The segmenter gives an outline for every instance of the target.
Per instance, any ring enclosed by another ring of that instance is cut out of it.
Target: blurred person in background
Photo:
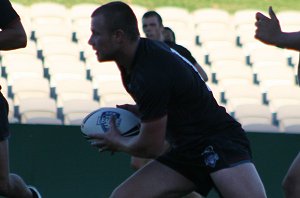
[[[9,148],[8,139],[10,135],[9,128],[9,124],[8,117],[9,107],[7,101],[0,91],[0,195],[11,198],[41,198],[41,196],[37,190],[37,189],[31,186],[27,186],[21,177],[15,174],[10,173],[9,162]],[[11,4],[8,0],[0,0],[0,50],[12,50],[26,47],[27,43],[27,38],[22,24],[19,16],[13,8]],[[0,88],[1,91],[1,85]]]
[[[142,22],[143,30],[147,38],[154,40],[165,42],[168,46],[176,51],[182,56],[188,60],[189,62],[193,64],[193,65],[199,73],[202,78],[205,82],[209,80],[208,79],[206,72],[204,70],[198,63],[189,50],[182,46],[176,43],[169,40],[165,40],[164,35],[165,28],[164,28],[162,19],[160,15],[157,12],[153,11],[149,11],[144,14],[142,18]],[[175,38],[175,33],[174,36]]]

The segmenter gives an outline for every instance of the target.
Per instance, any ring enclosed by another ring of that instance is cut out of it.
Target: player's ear
[[[114,36],[117,41],[122,41],[123,40],[125,36],[125,32],[121,29],[117,29],[114,33]]]

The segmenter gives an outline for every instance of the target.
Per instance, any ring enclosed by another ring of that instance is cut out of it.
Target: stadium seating
[[[36,58],[38,54],[37,55],[37,51],[36,42],[28,39],[26,48],[23,48],[10,51],[1,51],[2,61],[2,65],[6,66],[4,62],[6,58],[9,59],[15,59],[16,54],[17,55],[24,56],[31,56]]]
[[[21,123],[26,123],[33,119],[39,120],[42,119],[47,123],[53,123],[53,120],[58,120],[57,115],[57,110],[56,101],[50,97],[46,98],[45,97],[43,98],[39,97],[37,98],[27,98],[20,101],[19,108],[19,115]]]
[[[253,123],[260,124],[272,124],[272,115],[270,110],[268,107],[268,106],[260,104],[243,104],[245,105],[240,105],[235,108],[233,114],[234,116],[242,125],[247,124],[255,124]]]
[[[134,102],[130,95],[127,93],[122,84],[122,82],[119,75],[117,79],[112,79],[110,78],[106,79],[102,79],[93,85],[95,86],[97,93],[97,98],[99,98],[99,103],[100,107],[114,107],[118,104],[126,104],[126,103],[130,104],[134,104]]]
[[[292,86],[295,84],[295,80],[293,72],[291,68],[285,67],[273,67],[272,70],[272,72],[270,72],[270,68],[261,68],[258,74],[257,75],[260,86],[263,91],[263,92],[273,86],[278,85],[288,85]]]
[[[216,80],[218,84],[221,88],[224,87],[229,86],[229,85],[238,83],[239,84],[252,84],[253,82],[253,75],[251,70],[252,69],[248,67],[243,63],[239,61],[229,60],[223,60],[221,61],[215,61],[213,65],[212,66],[212,73],[215,77],[216,78],[212,80]]]
[[[244,64],[246,63],[246,57],[241,49],[233,44],[234,43],[227,43],[229,44],[221,45],[216,44],[215,47],[210,47],[207,45],[206,44],[207,58],[207,63],[211,65],[213,64],[217,61],[232,60],[239,61]]]
[[[47,61],[47,66],[48,70],[48,74],[50,77],[50,81],[53,86],[57,81],[65,79],[78,79],[82,80],[86,79],[86,70],[83,62],[79,62],[78,60],[73,59],[67,60],[69,59],[57,59],[59,60],[51,61]]]
[[[42,63],[41,61],[35,58],[26,58],[24,59],[20,59],[12,60],[12,62],[8,63],[5,69],[6,72],[8,85],[11,86],[14,82],[16,80],[19,78],[29,77],[32,78],[43,78],[44,76],[44,72],[43,68]]]
[[[284,10],[286,11],[281,11],[277,13],[277,17],[280,21],[281,27],[283,31],[290,32],[295,31],[299,31],[300,27],[300,21],[299,23],[300,17],[300,12],[292,10]]]
[[[231,26],[230,21],[231,17],[229,13],[226,11],[221,9],[213,8],[199,8],[201,9],[196,9],[196,10],[192,12],[192,14],[194,18],[194,22],[196,29],[196,33],[198,30],[201,34],[201,31],[204,29],[217,30],[222,30]]]
[[[70,9],[70,18],[72,26],[72,31],[74,35],[74,39],[78,41],[79,44],[81,44],[81,42],[85,42],[86,38],[89,37],[90,33],[90,21],[92,12],[99,6],[98,4],[86,3],[80,3],[82,4],[73,5]]]
[[[91,78],[92,78],[92,82],[94,87],[98,87],[99,84],[103,82],[112,81],[121,81],[120,73],[115,62],[106,62],[100,63],[96,60],[90,61],[90,59],[87,63],[87,68],[89,69]]]
[[[13,98],[14,104],[17,105],[24,99],[27,98],[44,98],[50,97],[50,87],[49,82],[47,79],[43,78],[31,78],[23,77],[25,78],[20,78],[15,80],[12,86]]]
[[[284,85],[274,85],[267,90],[266,95],[266,101],[268,102],[270,109],[274,112],[275,112],[282,106],[288,105],[295,104],[295,105],[300,104],[300,90],[298,86]]]
[[[57,105],[58,107],[62,107],[62,105],[65,101],[69,100],[78,99],[88,99],[92,100],[94,97],[93,88],[91,82],[85,79],[62,79],[55,81],[52,86],[55,90],[55,94],[57,99]]]
[[[237,39],[237,44],[240,46],[246,47],[249,43],[257,42],[256,41],[254,38],[255,26],[254,27],[255,19],[255,14],[260,10],[250,9],[244,9],[246,10],[242,10],[236,11],[233,15],[233,25],[236,33]]]
[[[198,9],[192,12],[192,15],[194,20],[195,34],[197,37],[197,42],[198,44],[202,44],[208,40],[208,39],[212,40],[213,38],[218,40],[222,39],[223,41],[228,35],[229,34],[234,32],[229,30],[233,30],[233,29],[230,23],[230,18],[231,18],[228,12],[224,10],[213,8],[201,8],[203,9]],[[213,37],[209,35],[213,33]]]
[[[290,132],[298,132],[299,134],[299,131],[295,131],[293,130],[299,129],[300,117],[300,104],[295,104],[297,105],[290,104],[292,105],[286,105],[281,107],[277,109],[276,114],[276,119],[278,120],[278,124],[281,131],[285,131],[286,130]]]
[[[63,107],[64,124],[67,125],[80,125],[83,119],[91,112],[99,108],[99,103],[91,99],[71,99],[73,100],[64,101],[62,105]]]
[[[235,84],[229,86],[223,91],[224,95],[224,100],[226,101],[227,107],[229,111],[235,111],[236,108],[241,105],[254,104],[262,104],[263,99],[262,94],[258,86],[257,86],[253,84]]]
[[[96,57],[95,52],[88,43],[91,34],[90,30],[91,14],[99,5],[91,3],[79,3],[68,8],[60,3],[46,2],[33,3],[30,7],[13,1],[13,5],[21,17],[29,39],[27,48],[6,52],[1,50],[1,78],[2,92],[7,98],[10,106],[9,121],[31,124],[55,124],[78,125],[86,114],[95,109],[101,107],[134,102],[123,87],[118,68],[114,62],[99,63]],[[218,103],[226,108],[227,112],[232,114],[242,124],[246,131],[277,132],[299,132],[298,116],[292,108],[297,109],[300,102],[299,89],[296,85],[296,75],[299,53],[267,46],[254,38],[255,26],[255,13],[260,10],[248,9],[240,10],[232,14],[224,10],[215,8],[202,8],[190,12],[185,8],[167,6],[153,8],[162,16],[165,26],[171,27],[176,34],[177,42],[191,51],[193,55],[205,70],[209,77],[208,83]],[[300,13],[295,11],[283,11],[277,13],[284,31],[298,31],[300,27]],[[143,36],[141,21],[143,15],[149,8],[134,4],[130,4],[137,17],[141,35]],[[45,103],[50,104],[45,107]]]
[[[251,51],[249,51],[249,62],[251,65],[262,61],[273,61],[282,62],[283,65],[287,65],[288,62],[286,57],[285,56],[283,49],[272,47],[274,46],[261,45],[257,45],[256,48]]]
[[[155,12],[156,10],[161,16],[163,20],[164,26],[169,27],[176,33],[176,42],[180,43],[185,46],[187,45],[190,46],[195,44],[195,35],[193,29],[193,19],[191,14],[189,13],[187,9],[178,7],[166,6],[162,6],[164,7],[159,7],[155,8]]]
[[[38,2],[40,3],[35,3],[30,6],[29,7],[29,11],[30,17],[33,27],[33,29],[41,25],[47,24],[48,25],[60,25],[64,24],[64,22],[68,20],[69,14],[69,10],[63,5],[58,3],[50,2]]]

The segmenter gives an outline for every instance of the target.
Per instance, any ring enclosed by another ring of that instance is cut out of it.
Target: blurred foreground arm
[[[279,21],[271,7],[269,7],[269,12],[270,18],[266,16],[259,12],[256,15],[256,20],[257,20],[255,24],[257,28],[255,34],[255,38],[261,41],[266,44],[273,45],[283,48],[291,49],[300,51],[300,31],[298,32],[282,32]]]
[[[21,22],[19,18],[17,18],[3,28],[2,27],[2,31],[0,31],[0,50],[11,50],[15,49],[22,48],[26,47],[27,43],[27,37],[25,31]]]

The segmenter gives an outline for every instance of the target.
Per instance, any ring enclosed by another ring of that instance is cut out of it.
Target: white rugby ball
[[[106,107],[104,107],[99,109],[92,112],[84,118],[82,123],[81,126],[81,130],[83,134],[88,136],[89,134],[94,133],[104,133],[108,131],[110,127],[110,122],[111,116],[115,116],[117,129],[118,128],[120,130],[123,136],[130,136],[138,134],[140,126],[140,119],[131,112],[120,108]]]

